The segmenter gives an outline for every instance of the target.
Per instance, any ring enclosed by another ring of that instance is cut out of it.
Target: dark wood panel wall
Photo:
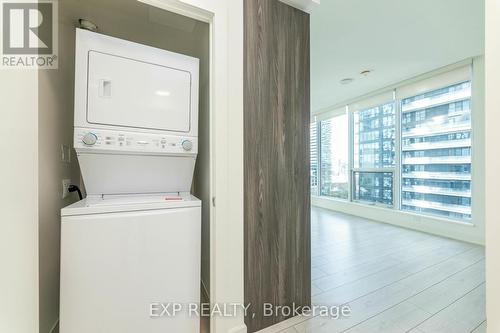
[[[251,305],[246,321],[248,332],[253,332],[286,319],[283,315],[268,317],[264,315],[264,303],[291,307],[294,303],[298,306],[310,305],[311,294],[310,251],[310,174],[309,145],[310,98],[309,15],[276,0],[245,0],[245,78],[244,96],[245,222],[245,301]]]

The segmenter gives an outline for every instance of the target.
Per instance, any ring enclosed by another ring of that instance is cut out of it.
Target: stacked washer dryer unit
[[[198,88],[199,60],[194,58],[84,30],[76,29],[75,110],[74,145],[76,150],[87,194],[86,199],[62,209],[60,331],[64,333],[112,333],[163,332],[190,333],[199,331],[199,318],[182,311],[172,317],[158,305],[200,303],[200,260],[201,202],[190,194],[197,152]]]

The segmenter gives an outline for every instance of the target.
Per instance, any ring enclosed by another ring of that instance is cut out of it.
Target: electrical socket
[[[68,189],[71,184],[71,179],[63,179],[62,182],[62,199],[65,199],[69,194],[70,193]]]

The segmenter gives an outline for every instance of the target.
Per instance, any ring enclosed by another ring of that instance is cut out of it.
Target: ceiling
[[[484,0],[322,0],[311,16],[311,110],[315,112],[363,95],[412,77],[474,56],[484,54]],[[345,78],[354,78],[353,83],[342,85],[339,81]],[[373,71],[365,77],[359,73],[367,69]]]
[[[84,18],[96,24],[99,32],[111,36],[167,50],[200,58],[206,53],[209,34],[209,24],[151,6],[136,0],[65,0],[59,2],[59,9],[63,16],[60,19],[61,24],[67,24],[78,27],[78,19]]]

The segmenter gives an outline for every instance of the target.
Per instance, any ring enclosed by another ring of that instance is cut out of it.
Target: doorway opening
[[[350,315],[342,320],[320,317],[304,318],[293,327],[300,332],[484,332],[486,327],[484,253],[484,28],[484,2],[458,3],[452,1],[408,3],[397,5],[387,1],[370,4],[358,2],[345,4],[336,1],[322,4],[311,15],[311,181],[312,305],[350,306]]]

